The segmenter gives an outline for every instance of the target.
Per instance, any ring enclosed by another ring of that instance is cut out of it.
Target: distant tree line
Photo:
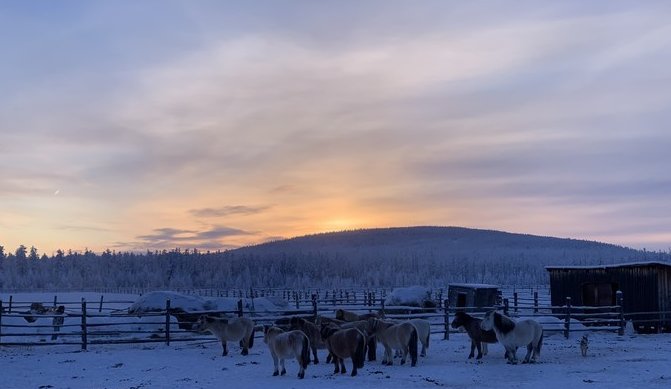
[[[143,253],[121,252],[106,250],[100,254],[86,249],[82,252],[57,250],[53,255],[40,254],[35,247],[21,246],[9,253],[0,245],[0,289],[79,289],[105,287],[132,287],[161,289],[182,288],[317,287],[383,287],[417,285],[444,287],[450,282],[470,282],[512,285],[541,285],[547,283],[546,265],[591,264],[646,260],[670,261],[670,253],[642,251],[604,244],[580,244],[573,241],[569,244],[513,245],[498,241],[478,245],[468,244],[446,247],[423,241],[415,245],[393,244],[383,241],[376,245],[363,247],[356,245],[331,247],[325,243],[301,241],[299,246],[284,241],[279,244],[263,245],[222,252],[204,252],[196,249],[148,251]]]

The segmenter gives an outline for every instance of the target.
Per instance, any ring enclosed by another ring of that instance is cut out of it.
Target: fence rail
[[[29,308],[33,302],[13,302],[5,307],[0,299],[0,346],[79,345],[86,350],[90,345],[113,344],[150,343],[162,342],[169,346],[173,342],[183,342],[216,341],[188,328],[193,323],[176,318],[171,307],[171,300],[167,300],[164,308],[156,312],[147,312],[140,315],[128,313],[127,309],[119,308],[123,304],[131,305],[132,301],[115,300],[105,301],[101,295],[100,300],[88,305],[86,300],[60,302],[68,307],[63,314],[35,314],[21,310]],[[449,339],[450,335],[458,331],[451,328],[450,320],[457,310],[464,310],[477,316],[490,309],[501,309],[509,316],[534,318],[548,331],[562,333],[567,339],[572,332],[597,331],[609,331],[624,334],[626,318],[650,314],[667,314],[671,312],[651,312],[629,313],[625,316],[621,305],[622,295],[618,294],[618,305],[603,307],[573,306],[569,298],[563,306],[541,304],[537,291],[530,290],[530,298],[522,299],[518,292],[514,292],[512,304],[510,298],[504,298],[501,305],[492,307],[451,307],[448,300],[435,300],[435,307],[425,308],[410,306],[385,306],[384,299],[375,298],[373,292],[360,294],[340,297],[340,293],[331,293],[329,298],[319,298],[317,293],[313,293],[309,298],[288,296],[293,299],[291,307],[277,311],[259,312],[253,309],[244,309],[241,298],[235,310],[186,312],[191,315],[206,314],[222,314],[251,317],[258,325],[269,324],[298,315],[308,317],[326,316],[332,317],[336,308],[348,309],[360,313],[382,310],[387,318],[399,320],[423,318],[431,322],[431,334],[442,334],[444,339]],[[33,316],[39,320],[52,319],[52,324],[31,324],[23,322],[26,316]],[[59,301],[54,297],[54,306]]]

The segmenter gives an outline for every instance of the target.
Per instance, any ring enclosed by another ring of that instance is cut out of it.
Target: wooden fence
[[[169,345],[173,342],[215,341],[212,336],[179,328],[190,323],[180,322],[172,315],[171,300],[166,300],[164,310],[132,315],[119,306],[129,306],[134,301],[105,301],[102,296],[99,301],[89,302],[85,300],[60,302],[54,297],[53,308],[58,304],[66,306],[64,314],[52,313],[32,316],[28,311],[31,303],[10,301],[9,306],[0,301],[0,346],[23,345],[28,346],[47,345],[80,345],[82,349],[87,349],[88,345],[161,342]],[[449,339],[450,334],[458,331],[451,328],[450,321],[457,309],[449,306],[448,300],[436,300],[434,308],[422,308],[406,306],[385,306],[384,299],[378,299],[374,291],[366,291],[350,294],[330,291],[321,295],[314,293],[307,298],[303,293],[288,296],[292,303],[291,307],[275,312],[258,312],[253,309],[244,310],[242,298],[238,301],[237,310],[188,312],[192,314],[224,314],[250,317],[259,325],[272,323],[298,315],[308,317],[333,316],[335,309],[341,308],[361,313],[383,310],[387,318],[399,320],[414,318],[424,318],[430,322],[432,334],[442,334],[443,339]],[[512,300],[506,296],[500,306],[486,308],[464,307],[459,308],[477,316],[490,309],[502,309],[508,316],[536,318],[547,331],[560,332],[568,339],[570,333],[586,331],[611,331],[623,335],[625,328],[625,318],[621,303],[622,295],[618,293],[618,304],[610,307],[589,307],[573,306],[569,298],[564,306],[553,306],[539,302],[538,292],[531,291],[526,297],[515,291]],[[52,319],[50,324],[30,324],[22,320],[27,316],[38,317],[41,321]],[[257,331],[257,338],[263,335]]]

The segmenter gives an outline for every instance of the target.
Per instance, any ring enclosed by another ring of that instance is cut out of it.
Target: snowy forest
[[[544,265],[582,265],[651,260],[670,261],[670,253],[639,250],[596,242],[452,227],[410,227],[404,228],[370,229],[319,234],[273,242],[221,252],[174,249],[141,253],[106,251],[100,253],[57,250],[53,255],[40,254],[37,248],[22,246],[12,251],[0,245],[0,289],[82,289],[107,287],[168,288],[331,287],[387,287],[413,285],[444,287],[450,282],[482,282],[506,285],[542,285],[548,283]]]

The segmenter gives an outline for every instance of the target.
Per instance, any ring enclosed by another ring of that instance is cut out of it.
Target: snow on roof
[[[497,289],[500,287],[497,285],[488,284],[466,283],[450,283],[448,286],[462,287],[476,289]]]
[[[671,267],[671,263],[664,262],[658,261],[646,261],[644,262],[634,262],[624,263],[606,264],[598,265],[576,266],[571,265],[565,266],[546,266],[545,268],[546,270],[579,269],[603,269],[612,268],[629,267],[652,266],[658,265],[659,266],[664,266]]]

